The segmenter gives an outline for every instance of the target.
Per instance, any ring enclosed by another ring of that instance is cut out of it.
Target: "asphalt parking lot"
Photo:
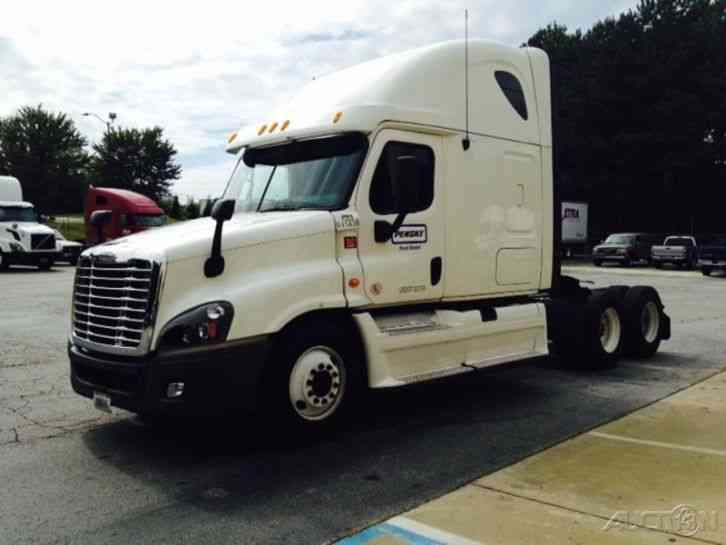
[[[679,391],[726,368],[726,276],[705,278],[695,271],[574,267],[566,272],[597,284],[650,284],[658,288],[673,322],[673,338],[648,362],[623,361],[617,369],[596,373],[562,369],[553,361],[461,377],[455,380],[373,395],[368,413],[336,436],[290,442],[244,415],[228,415],[223,419],[155,428],[143,426],[127,414],[103,416],[70,390],[65,350],[73,270],[67,266],[45,273],[20,269],[0,274],[3,297],[0,318],[0,475],[0,543],[194,543],[328,543],[379,520],[390,517],[576,435]]]

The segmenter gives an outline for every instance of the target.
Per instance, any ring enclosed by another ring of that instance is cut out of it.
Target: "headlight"
[[[24,249],[22,245],[14,242],[10,242],[9,246],[12,251],[17,252],[24,252]]]
[[[162,330],[159,349],[168,349],[189,348],[197,346],[213,344],[225,341],[229,332],[234,313],[233,307],[230,303],[222,301],[208,303],[192,309],[171,320]]]
[[[622,249],[617,249],[617,254],[622,255],[626,254],[628,250],[620,248]]]

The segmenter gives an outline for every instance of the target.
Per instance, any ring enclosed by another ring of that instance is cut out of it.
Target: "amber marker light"
[[[259,128],[258,133],[257,131],[258,136],[261,136],[267,129],[267,125],[265,124]]]
[[[270,127],[268,132],[271,133],[277,128],[278,124],[277,122],[274,122]]]
[[[342,117],[343,113],[344,112],[337,112],[334,117],[333,120],[333,122],[334,124],[339,122]]]
[[[358,288],[360,285],[360,280],[357,278],[351,278],[348,283],[348,286],[351,288]]]
[[[290,121],[289,120],[285,120],[280,129],[281,132],[286,130],[288,127],[290,123]]]
[[[234,141],[237,136],[237,132],[233,132],[228,138],[228,143],[230,143],[233,141]]]

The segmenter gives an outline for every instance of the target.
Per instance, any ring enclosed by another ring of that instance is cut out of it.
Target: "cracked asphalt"
[[[658,287],[673,321],[673,339],[664,344],[656,357],[645,362],[625,361],[616,369],[595,374],[560,368],[555,360],[491,371],[396,391],[376,392],[370,399],[368,411],[346,429],[330,437],[281,440],[276,431],[243,415],[156,427],[143,426],[124,412],[112,417],[95,411],[88,400],[76,396],[70,388],[65,350],[73,269],[61,266],[50,272],[18,269],[0,274],[0,491],[0,544],[92,543],[191,543],[195,544],[328,543],[380,519],[390,517],[556,443],[660,399],[726,367],[726,277],[704,278],[693,272],[578,267],[567,272],[598,284],[649,284]]]

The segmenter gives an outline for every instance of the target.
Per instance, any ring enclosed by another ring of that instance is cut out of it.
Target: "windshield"
[[[225,191],[224,198],[236,200],[236,212],[313,209],[332,210],[344,208],[349,198],[367,150],[367,140],[364,135],[355,133],[341,136],[320,138],[303,141],[294,141],[266,148],[245,150],[237,165]]]
[[[143,227],[155,227],[162,226],[166,224],[167,217],[164,215],[129,215],[126,220],[128,226]]]
[[[680,237],[670,237],[665,240],[665,245],[678,246],[685,246],[689,247],[693,246],[693,242],[690,238]]]
[[[0,221],[11,222],[38,222],[34,208],[30,207],[4,206],[0,208]]]
[[[629,235],[609,235],[604,243],[609,244],[632,244],[633,240],[633,237]]]

